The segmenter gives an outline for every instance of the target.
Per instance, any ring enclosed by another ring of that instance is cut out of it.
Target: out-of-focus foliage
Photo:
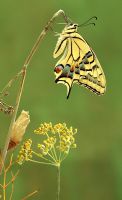
[[[6,1],[0,0],[0,91],[4,86],[20,69],[27,55],[39,33],[43,28],[50,17],[59,9],[63,9],[72,20],[80,24],[92,16],[96,15],[98,19],[95,27],[90,26],[79,28],[79,32],[91,45],[98,57],[104,70],[107,81],[107,91],[105,95],[101,97],[96,96],[84,88],[74,85],[70,98],[66,101],[66,87],[62,85],[55,85],[53,70],[57,60],[52,57],[53,52],[57,39],[52,31],[49,32],[43,41],[38,51],[34,57],[28,69],[24,91],[21,102],[19,112],[23,109],[30,111],[31,119],[31,123],[24,138],[35,137],[32,133],[34,128],[45,121],[51,121],[54,123],[61,121],[78,128],[78,133],[76,138],[77,142],[77,149],[72,152],[61,169],[61,199],[80,200],[80,199],[87,200],[121,200],[122,198],[122,108],[121,110],[122,95],[121,90],[122,80],[121,76],[122,70],[121,62],[122,26],[122,16],[121,12],[122,2],[119,0],[115,1],[79,0],[60,0],[56,1],[52,0],[43,1],[37,0]],[[35,196],[35,199],[47,199],[54,200],[56,189],[56,176],[55,169],[52,167],[34,164],[28,162],[22,169],[21,174],[15,183],[16,191],[16,195],[13,199],[21,199],[24,194],[39,188],[39,195]],[[9,124],[9,117],[0,112],[0,145],[3,145]],[[16,91],[16,85],[12,89],[8,98],[10,106],[14,102]],[[56,24],[64,20],[60,17],[56,22],[53,27],[54,31],[59,32],[63,29],[63,25]]]

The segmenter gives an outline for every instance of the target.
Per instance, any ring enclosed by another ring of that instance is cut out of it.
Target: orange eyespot
[[[59,73],[63,70],[64,66],[63,68],[63,65],[59,65],[55,67],[54,72]]]
[[[74,72],[74,67],[71,67],[70,70],[70,72]]]

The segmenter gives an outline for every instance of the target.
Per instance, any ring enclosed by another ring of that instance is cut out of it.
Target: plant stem
[[[18,92],[16,100],[16,103],[14,111],[12,117],[9,128],[8,133],[6,139],[4,148],[2,152],[1,159],[2,160],[0,164],[1,164],[0,167],[0,174],[1,174],[4,164],[7,153],[7,151],[9,143],[11,136],[13,125],[16,119],[16,117],[20,101],[23,90],[25,80],[26,74],[26,69],[25,67],[21,70],[23,70],[23,74],[22,78]]]
[[[3,182],[3,199],[6,200],[6,170],[5,170]]]
[[[48,22],[47,24],[42,31],[34,44],[34,45],[31,50],[26,59],[25,60],[24,64],[22,68],[23,74],[19,90],[17,95],[15,109],[13,113],[9,128],[8,133],[6,138],[4,147],[1,158],[2,160],[0,164],[0,175],[1,173],[3,168],[7,153],[8,147],[10,140],[12,132],[13,125],[16,119],[16,117],[20,102],[22,93],[23,91],[26,75],[26,71],[29,64],[37,50],[40,44],[40,43],[48,31],[51,25],[55,19],[56,18],[61,15],[62,15],[64,19],[68,24],[68,19],[63,10],[60,10],[56,12],[53,16]]]
[[[12,187],[10,196],[9,200],[12,200],[14,191],[14,183],[12,181]]]
[[[21,200],[25,200],[32,196],[38,192],[36,189],[35,191],[29,194],[25,197]]]
[[[60,165],[58,165],[57,168],[57,199],[55,200],[59,200],[60,198]]]
[[[46,162],[42,162],[30,159],[28,160],[31,162],[32,162],[40,164],[50,165],[55,166],[55,164],[51,162],[47,162],[46,164]]]

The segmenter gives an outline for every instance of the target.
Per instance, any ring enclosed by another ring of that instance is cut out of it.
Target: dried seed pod
[[[18,118],[15,122],[13,126],[11,137],[9,144],[8,150],[9,150],[16,147],[16,145],[20,143],[22,139],[24,134],[25,134],[26,129],[30,121],[30,116],[28,112],[23,110]]]

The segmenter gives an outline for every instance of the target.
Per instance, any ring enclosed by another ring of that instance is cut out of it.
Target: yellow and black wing
[[[69,35],[60,36],[54,52],[54,57],[59,57],[57,56],[62,55],[61,59],[58,62],[55,67],[56,81],[56,83],[62,83],[66,85],[67,87],[67,97],[68,99],[73,83],[75,83],[84,86],[98,95],[100,95],[104,94],[106,87],[106,82],[104,73],[100,64],[95,54],[86,41],[76,32],[73,33]]]

